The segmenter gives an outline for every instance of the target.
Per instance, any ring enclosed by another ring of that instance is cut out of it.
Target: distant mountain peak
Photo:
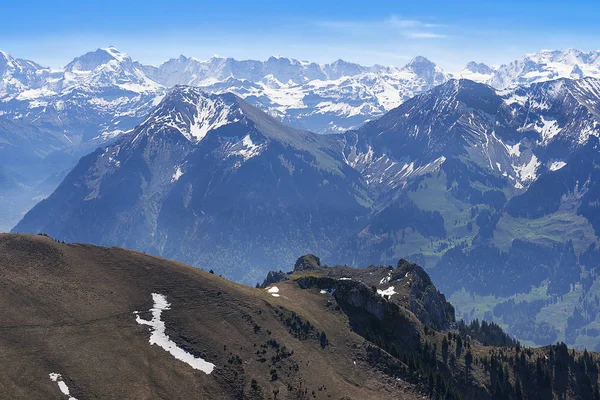
[[[465,69],[472,72],[483,74],[489,74],[493,73],[493,69],[487,65],[483,63],[479,63],[472,61],[466,65]]]
[[[111,61],[115,60],[120,63],[127,60],[131,60],[127,54],[119,52],[116,48],[112,47],[107,48],[100,48],[76,58],[65,67],[65,70],[70,71],[80,70],[81,71],[91,71]]]
[[[585,77],[591,77],[600,78],[600,51],[592,51],[586,52],[576,49],[569,49],[565,50],[542,50],[535,53],[527,54],[517,60],[502,66],[496,71],[493,77],[490,81],[491,85],[498,88],[506,88],[520,85],[565,78],[579,79]]]
[[[417,56],[410,61],[405,67],[412,70],[416,73],[419,74],[423,72],[435,69],[436,64],[431,61],[425,57],[421,56]]]

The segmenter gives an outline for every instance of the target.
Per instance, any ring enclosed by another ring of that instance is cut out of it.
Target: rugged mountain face
[[[28,206],[47,194],[47,190],[28,190],[34,186],[45,185],[74,165],[74,160],[136,127],[158,103],[169,88],[177,84],[200,86],[210,92],[220,94],[232,92],[281,121],[296,128],[321,133],[335,133],[359,126],[384,114],[410,98],[447,81],[451,77],[424,57],[417,57],[402,68],[377,66],[366,67],[341,60],[323,65],[281,57],[272,57],[265,61],[244,61],[215,57],[205,61],[184,57],[173,59],[157,67],[141,65],[113,47],[90,52],[75,59],[62,69],[52,70],[27,60],[16,59],[5,53],[0,53],[0,117],[44,131],[37,139],[40,145],[52,150],[46,155],[53,166],[58,159],[70,160],[52,169],[46,162],[35,166],[40,173],[20,182],[20,172],[15,175],[20,187],[26,188],[15,194]],[[497,69],[492,69],[483,64],[471,63],[456,76],[489,83],[501,88],[523,83],[539,82],[562,77],[576,78],[597,75],[596,54],[570,50],[563,52],[541,52]],[[21,216],[20,212],[8,215],[7,227]],[[9,209],[7,203],[0,199],[0,208]],[[19,138],[20,132],[13,130],[10,134]],[[24,162],[22,166],[28,169],[32,164]],[[548,132],[552,135],[552,127],[547,125]]]
[[[15,59],[7,53],[0,51],[0,77],[2,77],[0,84],[0,98],[10,94],[18,93],[31,86],[39,85],[49,73],[49,70],[29,60]]]
[[[598,134],[598,109],[596,102],[600,95],[600,82],[589,77],[581,81],[563,80],[542,83],[507,91],[497,91],[490,87],[467,80],[452,80],[408,101],[379,119],[368,123],[359,129],[345,134],[346,142],[345,155],[349,163],[363,174],[375,191],[384,193],[406,184],[408,178],[425,175],[444,164],[446,159],[455,158],[472,165],[499,180],[505,180],[517,189],[522,189],[537,177],[536,171],[543,165],[547,169],[556,168],[562,156],[584,144],[590,136]]]
[[[401,262],[398,268],[373,267],[360,271],[340,267],[295,271],[287,281],[257,289],[235,284],[213,274],[167,260],[123,249],[59,243],[46,236],[0,235],[0,300],[2,332],[0,362],[13,366],[0,375],[3,393],[12,398],[116,398],[325,399],[329,398],[432,399],[475,399],[594,398],[599,358],[595,353],[569,352],[564,345],[537,349],[522,348],[496,325],[459,323],[442,332],[424,324],[397,299],[408,294],[403,288],[420,287],[429,277],[417,266]],[[362,281],[366,271],[380,275],[399,292],[374,290]]]
[[[344,289],[347,281],[356,281],[361,282],[379,295],[411,311],[424,324],[439,330],[449,329],[455,321],[454,308],[435,287],[427,273],[419,265],[403,260],[398,261],[397,268],[378,266],[372,266],[362,269],[356,269],[345,266],[339,266],[329,267],[320,263],[320,259],[312,254],[299,257],[292,272],[287,273],[271,271],[260,287],[265,288],[280,282],[296,279],[302,288],[312,287],[332,293],[336,297],[343,297],[347,294]],[[383,310],[375,311],[376,314],[383,314]]]
[[[260,268],[265,265],[280,266],[291,263],[297,255],[311,250],[326,253],[340,240],[351,233],[368,212],[370,200],[360,175],[331,150],[330,138],[287,127],[234,95],[212,95],[195,88],[179,86],[172,91],[139,127],[113,144],[84,157],[52,195],[34,208],[14,230],[24,232],[47,232],[67,240],[76,239],[101,244],[117,244],[179,259],[201,266],[219,266],[221,272],[233,278],[252,282],[264,273]]]
[[[362,173],[374,199],[374,211],[367,224],[356,236],[340,247],[340,257],[355,265],[386,264],[399,257],[406,257],[428,267],[438,285],[456,301],[460,314],[469,318],[483,317],[507,324],[509,331],[532,343],[545,344],[565,339],[571,344],[590,347],[598,345],[592,338],[585,339],[587,328],[595,325],[596,311],[590,305],[597,292],[589,287],[597,278],[592,268],[597,252],[595,171],[597,147],[599,82],[592,77],[576,81],[564,79],[501,91],[470,81],[452,81],[408,101],[378,120],[366,124],[359,130],[347,133],[344,153],[349,163]],[[562,306],[572,309],[564,318],[554,319],[552,312]],[[507,311],[502,302],[524,303]],[[482,300],[490,295],[496,296],[496,301]],[[566,320],[578,313],[585,316]]]
[[[0,208],[13,210],[12,199],[16,196],[23,205],[18,212],[8,214],[0,230],[7,230],[37,201],[55,187],[46,184],[75,164],[76,159],[134,129],[160,101],[168,89],[178,84],[200,86],[209,92],[220,94],[233,92],[277,119],[297,128],[322,133],[339,132],[382,114],[415,94],[420,93],[449,78],[429,60],[419,57],[403,68],[365,67],[340,60],[330,64],[322,65],[280,57],[272,57],[265,61],[240,61],[216,57],[204,62],[184,57],[171,60],[158,67],[144,66],[112,46],[83,54],[59,70],[52,70],[27,60],[16,59],[5,53],[0,53],[0,117],[44,132],[35,138],[50,162],[40,159],[35,160],[37,174],[20,181],[21,173],[14,174],[21,189],[0,198]],[[16,154],[29,151],[28,143],[18,141],[22,134],[16,127],[6,131],[12,136],[9,141],[26,147],[14,147]],[[19,167],[31,169],[32,163],[24,160]],[[58,159],[69,160],[59,166],[52,167]],[[44,185],[43,191],[30,188]]]

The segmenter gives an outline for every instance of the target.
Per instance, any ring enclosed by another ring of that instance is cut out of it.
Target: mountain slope
[[[367,270],[322,266],[314,256],[300,257],[293,272],[281,275],[286,279],[259,289],[246,287],[189,266],[119,248],[104,248],[87,245],[57,243],[46,236],[0,235],[0,303],[2,328],[0,362],[11,367],[0,376],[3,393],[13,398],[41,399],[52,398],[126,398],[313,399],[346,398],[414,399],[428,397],[435,399],[558,398],[593,398],[597,378],[598,354],[569,351],[563,344],[539,349],[523,349],[493,324],[457,324],[452,331],[443,332],[426,325],[408,307],[424,310],[436,304],[447,307],[447,323],[451,323],[452,309],[419,266],[401,260],[396,267],[372,267]],[[375,290],[365,284],[376,276],[385,290]]]
[[[2,337],[1,363],[13,365],[0,378],[4,394],[16,398],[62,398],[58,382],[64,382],[73,398],[239,398],[273,398],[275,390],[281,394],[277,397],[292,399],[342,397],[365,398],[376,392],[380,398],[417,398],[418,389],[409,383],[398,382],[369,365],[363,339],[346,328],[347,319],[342,312],[331,313],[323,305],[323,295],[286,285],[277,299],[266,291],[237,285],[211,274],[177,263],[117,248],[101,248],[85,245],[60,245],[45,237],[21,237],[13,235],[0,235],[0,281],[3,288],[0,298]],[[152,328],[140,324],[139,320],[152,320],[152,308],[160,307],[154,294],[164,296],[169,305],[157,317],[163,321],[167,338],[189,355],[188,361],[178,359],[157,344],[150,344]],[[214,366],[208,374],[189,364],[200,357]],[[295,331],[286,326],[287,317],[310,328]],[[327,332],[327,345],[321,347],[320,332]],[[50,374],[61,374],[57,381],[51,380]]]
[[[501,323],[520,339],[540,345],[563,340],[580,347],[597,348],[599,340],[587,332],[597,324],[597,311],[593,301],[598,294],[593,266],[598,259],[598,239],[596,215],[597,192],[594,187],[597,141],[600,134],[597,106],[600,92],[597,78],[577,80],[560,79],[502,91],[470,81],[452,81],[414,98],[382,117],[344,135],[346,158],[363,176],[374,201],[373,211],[367,222],[355,236],[339,247],[335,260],[349,262],[353,265],[387,264],[400,257],[406,257],[427,267],[436,283],[456,303],[459,314],[469,319],[483,318]]]
[[[14,229],[21,232],[47,232],[61,238],[101,244],[118,244],[171,257],[198,265],[207,265],[237,279],[254,282],[263,274],[262,265],[280,266],[293,261],[297,256],[310,250],[328,252],[341,237],[347,236],[367,213],[370,202],[360,175],[345,163],[341,156],[331,150],[330,138],[289,128],[233,95],[212,95],[195,88],[178,86],[170,93],[140,126],[113,144],[84,157],[52,195],[34,208]]]

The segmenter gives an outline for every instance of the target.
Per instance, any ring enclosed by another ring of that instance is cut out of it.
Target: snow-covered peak
[[[410,62],[406,64],[405,68],[412,69],[415,73],[424,72],[435,68],[435,64],[425,57],[421,56],[416,56],[418,57],[413,58]]]
[[[34,62],[28,60],[16,59],[4,51],[0,51],[0,98],[13,95],[17,95],[30,89],[39,87],[43,81],[49,74],[49,69],[42,67]]]
[[[477,63],[473,61],[471,61],[466,65],[465,70],[467,70],[476,73],[485,74],[489,74],[493,73],[493,69],[487,65],[483,63]]]
[[[478,63],[471,61],[466,65],[464,69],[460,71],[457,75],[458,78],[471,80],[482,83],[486,83],[493,77],[495,70],[483,63]]]
[[[113,46],[109,46],[109,47],[100,49],[102,50],[109,54],[115,59],[118,61],[122,62],[130,58],[126,53],[121,52]]]
[[[332,63],[324,66],[323,69],[327,75],[329,79],[338,79],[344,76],[352,76],[360,74],[367,69],[357,64],[338,59]]]
[[[415,77],[422,79],[430,85],[437,85],[446,82],[449,78],[449,76],[443,72],[441,68],[426,58],[418,55],[402,68],[402,71],[409,72],[415,75]]]
[[[122,62],[129,58],[128,56],[119,52],[113,47],[108,48],[100,48],[92,52],[89,52],[76,58],[68,64],[66,65],[65,70],[70,72],[77,71],[92,71],[95,69],[112,61]]]
[[[1,50],[0,51],[0,65],[7,65],[13,61],[13,58],[7,53]]]
[[[57,91],[69,91],[74,89],[95,90],[102,88],[109,88],[118,87],[123,90],[139,93],[160,90],[161,86],[147,76],[141,65],[135,62],[125,53],[119,51],[113,47],[99,49],[76,58],[66,66],[62,75],[55,81],[51,83],[50,89]]]
[[[177,131],[190,142],[198,143],[210,132],[226,125],[238,122],[243,119],[243,112],[239,104],[239,100],[236,96],[229,94],[220,95],[208,93],[196,87],[184,86],[176,86],[171,91],[134,133],[137,139],[142,135],[154,136],[161,133],[171,134],[173,130]]]

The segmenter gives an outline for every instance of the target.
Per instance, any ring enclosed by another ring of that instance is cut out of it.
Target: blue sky
[[[48,66],[57,67],[65,64],[76,56],[97,48],[113,45],[141,62],[156,64],[181,54],[205,60],[214,54],[242,59],[264,59],[273,54],[319,62],[329,62],[339,58],[364,64],[402,65],[416,55],[423,55],[450,71],[460,70],[469,60],[483,61],[491,65],[510,61],[524,54],[542,49],[579,48],[586,51],[600,48],[600,35],[597,23],[600,7],[597,1],[515,1],[511,0],[447,1],[312,1],[179,1],[175,0],[117,1],[3,0],[0,4],[0,11],[3,16],[0,26],[0,48],[16,57],[28,58]]]

